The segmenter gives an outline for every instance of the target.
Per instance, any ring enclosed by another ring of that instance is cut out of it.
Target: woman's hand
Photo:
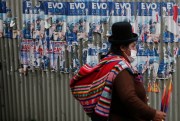
[[[156,111],[155,117],[154,117],[153,121],[164,121],[166,116],[166,113],[165,113],[161,111]]]

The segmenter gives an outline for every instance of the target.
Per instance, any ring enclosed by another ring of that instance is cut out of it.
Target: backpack
[[[100,61],[100,63],[94,67],[92,67],[87,64],[83,65],[80,69],[78,73],[70,80],[70,87],[72,94],[80,103],[83,107],[84,111],[89,115],[90,115],[95,112],[96,113],[104,117],[108,117],[110,108],[111,100],[112,85],[113,81],[118,73],[122,70],[126,68],[130,68],[130,66],[128,62],[123,58],[119,56],[109,56]]]

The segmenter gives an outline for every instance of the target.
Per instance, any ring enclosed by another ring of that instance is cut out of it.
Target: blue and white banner
[[[135,15],[134,12],[136,3],[134,2],[111,2],[110,5],[111,3],[110,8],[110,12],[112,16],[134,16]]]
[[[137,9],[138,7],[138,11],[137,15],[140,16],[152,16],[156,13],[155,12],[159,13],[157,14],[160,15],[161,9],[161,3],[159,2],[138,2]]]
[[[110,4],[109,2],[90,2],[89,13],[89,15],[96,16],[96,15],[99,16],[109,16],[109,12]]]
[[[45,14],[52,15],[66,15],[67,3],[65,2],[57,2],[49,1],[45,1],[43,2],[45,10]]]
[[[69,16],[73,15],[72,16],[78,15],[76,16],[83,15],[85,16],[89,13],[87,13],[89,10],[89,2],[68,2],[67,7],[67,15]]]

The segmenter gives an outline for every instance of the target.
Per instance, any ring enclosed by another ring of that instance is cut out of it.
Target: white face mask
[[[135,50],[130,50],[131,52],[131,56],[128,56],[126,53],[128,60],[132,63],[135,59],[136,61],[137,55],[136,57],[137,51]]]

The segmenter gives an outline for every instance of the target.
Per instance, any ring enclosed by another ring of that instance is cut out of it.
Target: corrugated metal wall
[[[2,67],[0,69],[0,121],[86,121],[90,120],[85,114],[80,106],[74,99],[70,93],[69,86],[69,79],[72,75],[58,72],[35,70],[34,72],[29,72],[27,76],[21,75],[17,72],[20,64],[19,59],[19,45],[21,40],[13,39],[0,39],[0,62],[2,63]],[[176,71],[173,76],[173,81],[174,85],[172,98],[168,115],[168,121],[179,121],[180,119],[180,102],[180,95],[179,90],[180,82],[178,81],[180,78],[180,70],[178,69],[180,66],[180,58],[177,58],[177,65],[175,65]],[[13,15],[18,17],[19,23],[21,23],[22,17],[22,0],[7,0],[7,6],[12,9]],[[151,106],[157,109],[160,109],[160,104],[162,93],[163,85],[165,82],[165,80],[159,80],[161,88],[161,93],[149,93],[149,101]],[[23,24],[18,24],[19,30]],[[67,54],[67,58],[71,56],[70,54]],[[162,42],[160,46],[165,46]],[[144,85],[147,86],[147,81]],[[180,2],[178,0],[174,2]],[[152,2],[157,2],[156,0]],[[162,24],[163,26],[163,19]]]

